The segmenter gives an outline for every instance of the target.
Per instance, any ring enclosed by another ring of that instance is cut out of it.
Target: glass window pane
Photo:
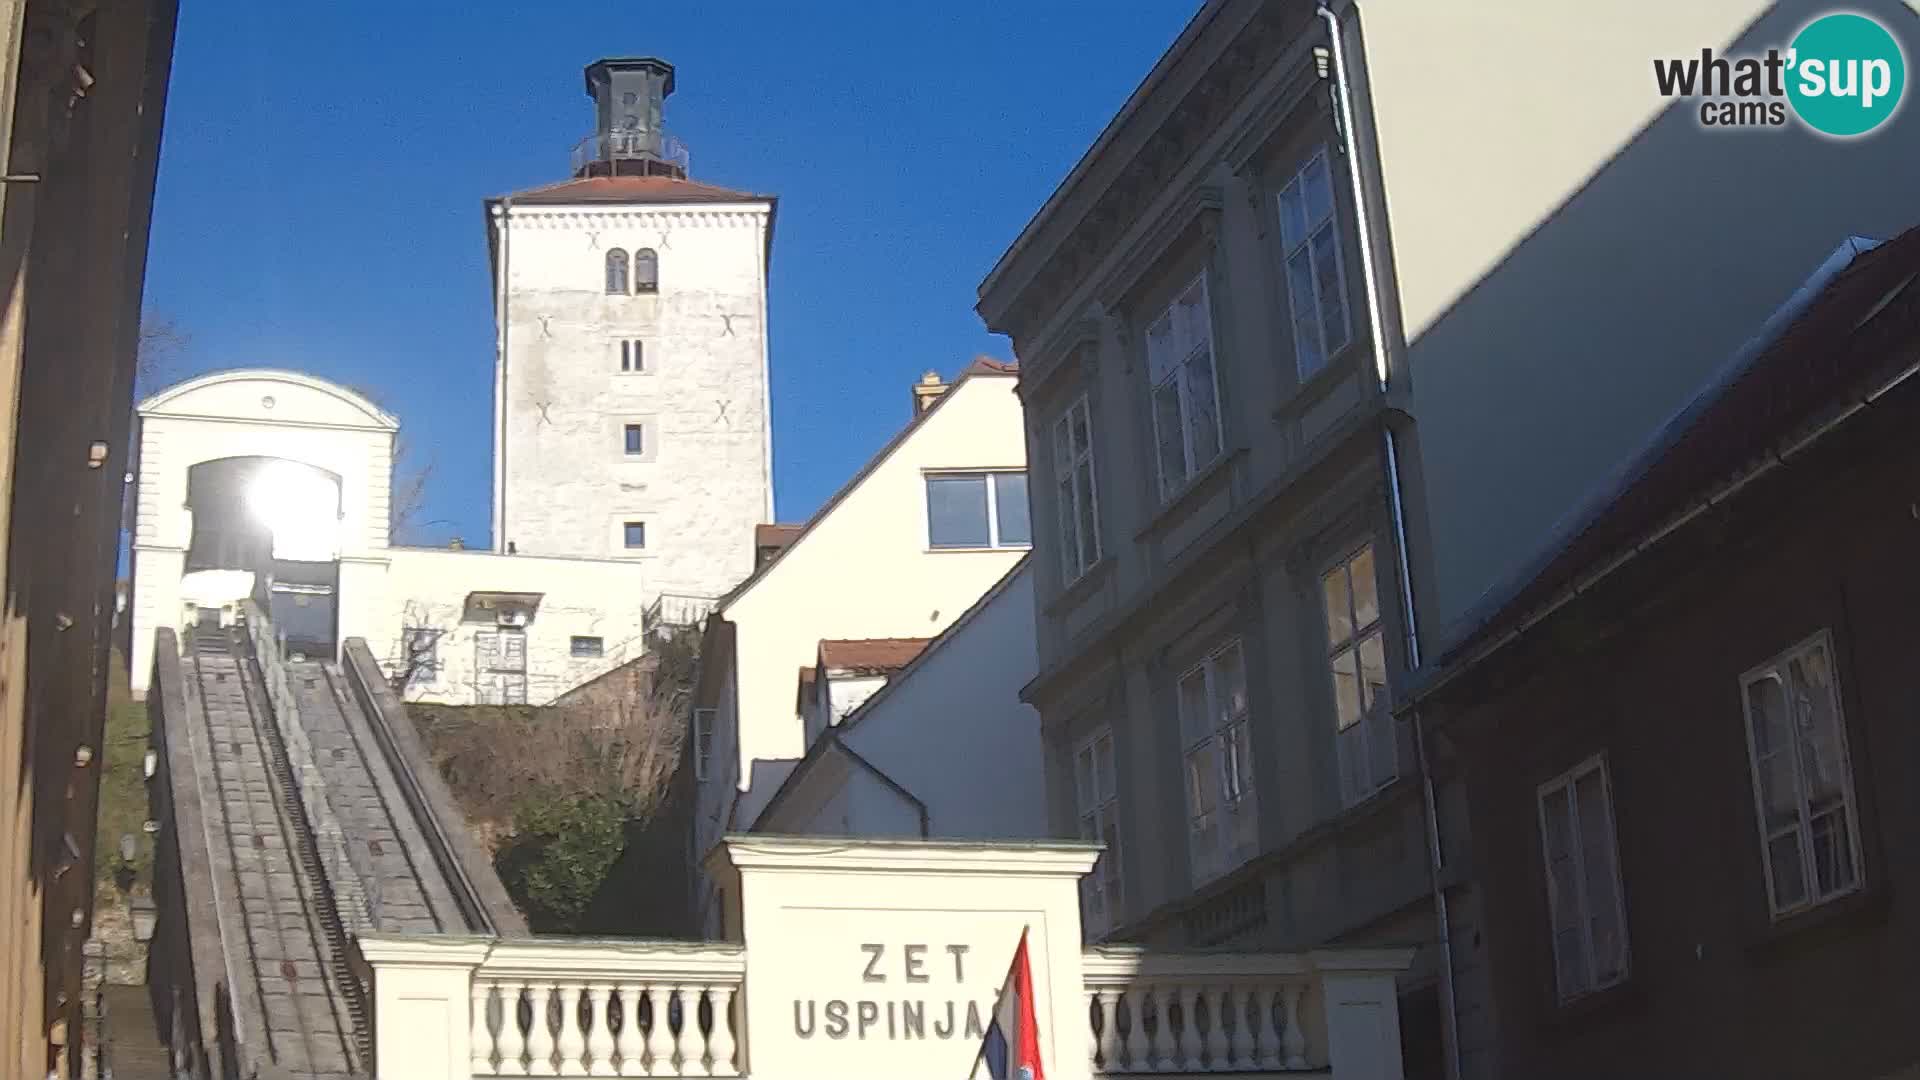
[[[1092,566],[1099,559],[1099,541],[1095,516],[1092,464],[1090,458],[1079,465],[1077,475],[1077,507],[1080,518],[1079,527],[1081,568]]]
[[[1351,613],[1351,597],[1349,592],[1347,567],[1343,565],[1333,569],[1323,576],[1323,600],[1329,648],[1339,648],[1348,642],[1353,635],[1354,629]]]
[[[1793,774],[1792,743],[1788,733],[1785,690],[1780,678],[1770,674],[1748,685],[1749,720],[1754,748],[1754,765],[1759,785],[1765,829],[1770,833],[1782,827],[1797,826],[1800,812],[1796,781]]]
[[[1209,817],[1218,810],[1221,800],[1221,774],[1216,743],[1210,740],[1187,753],[1189,802],[1190,817],[1197,819]]]
[[[624,439],[625,453],[632,455],[639,455],[644,453],[644,433],[642,425],[636,424],[629,424],[624,426]]]
[[[1241,647],[1237,644],[1219,654],[1215,661],[1216,685],[1220,697],[1219,712],[1216,722],[1222,726],[1236,718],[1245,716],[1248,710],[1246,686]]]
[[[1600,982],[1610,982],[1624,973],[1626,961],[1625,927],[1621,923],[1621,909],[1615,863],[1612,812],[1601,771],[1594,769],[1581,776],[1575,783],[1581,864],[1584,870],[1587,890],[1587,911],[1590,925],[1595,977]]]
[[[1331,660],[1336,708],[1337,730],[1344,731],[1358,723],[1363,713],[1359,673],[1355,650],[1348,649],[1335,654]]]
[[[1183,356],[1203,347],[1212,340],[1206,280],[1203,276],[1189,288],[1180,300],[1180,337],[1178,342],[1183,350]]]
[[[1360,665],[1360,685],[1363,709],[1373,712],[1386,695],[1387,685],[1387,668],[1384,652],[1384,635],[1377,629],[1361,639],[1357,649]]]
[[[936,548],[967,547],[987,547],[990,542],[987,513],[988,480],[984,474],[946,476],[928,476],[927,481],[930,544]]]
[[[1076,510],[1073,479],[1069,476],[1059,482],[1056,494],[1058,525],[1060,534],[1063,581],[1069,583],[1077,579],[1084,568],[1079,560],[1080,542],[1076,529]]]
[[[1330,172],[1327,159],[1323,154],[1315,157],[1303,170],[1301,181],[1304,192],[1304,205],[1307,225],[1310,229],[1333,214],[1333,196]]]
[[[1098,798],[1094,777],[1092,755],[1089,748],[1083,748],[1076,756],[1076,765],[1075,776],[1077,805],[1083,814],[1089,811],[1097,804]]]
[[[994,473],[993,482],[998,531],[997,541],[1000,546],[1028,546],[1032,540],[1029,512],[1027,477],[1024,472]]]
[[[1812,833],[1811,842],[1816,888],[1822,898],[1853,888],[1855,877],[1851,832],[1843,803],[1811,817]]]
[[[1070,438],[1068,417],[1063,416],[1053,426],[1053,462],[1056,475],[1064,475],[1071,469],[1074,456],[1070,442]]]
[[[1154,410],[1161,474],[1161,488],[1163,496],[1172,494],[1182,487],[1187,477],[1184,424],[1182,419],[1179,389],[1176,381],[1169,381],[1154,390]]]
[[[1115,798],[1117,791],[1112,738],[1104,735],[1094,745],[1094,775],[1097,790],[1101,798],[1109,801]]]
[[[1795,707],[1794,716],[1801,757],[1804,795],[1811,803],[1818,804],[1828,799],[1844,799],[1846,777],[1843,744],[1828,655],[1824,645],[1817,645],[1788,664],[1788,676]]]
[[[1797,827],[1773,836],[1768,843],[1768,854],[1776,906],[1782,909],[1798,906],[1806,900],[1799,832]]]
[[[1197,352],[1186,367],[1186,414],[1191,441],[1191,460],[1196,470],[1216,457],[1221,449],[1221,433],[1215,389],[1214,370],[1210,351]]]
[[[1249,726],[1244,720],[1229,725],[1222,733],[1221,738],[1223,749],[1223,775],[1229,801],[1237,802],[1251,794],[1254,788],[1252,752],[1249,741]]]
[[[1178,704],[1183,742],[1191,744],[1208,735],[1211,729],[1207,719],[1207,697],[1205,672],[1197,669],[1183,678],[1178,686]]]
[[[1350,560],[1350,578],[1353,595],[1356,628],[1365,628],[1380,618],[1378,590],[1373,549],[1369,544]]]
[[[1289,308],[1293,324],[1297,369],[1302,378],[1317,372],[1324,364],[1325,358],[1320,339],[1320,321],[1314,291],[1314,276],[1311,253],[1304,248],[1287,260],[1287,272]]]
[[[643,522],[626,522],[623,526],[623,542],[625,547],[631,549],[645,547],[645,527]]]
[[[1306,236],[1307,222],[1301,181],[1296,179],[1282,191],[1279,198],[1282,240],[1285,247],[1290,250]]]
[[[1086,399],[1081,399],[1069,413],[1072,448],[1076,454],[1087,452],[1090,448],[1090,422],[1088,413],[1089,407]]]
[[[1174,369],[1183,356],[1176,353],[1172,311],[1162,316],[1148,327],[1146,345],[1150,379],[1156,383],[1163,381]]]
[[[1330,356],[1346,345],[1350,338],[1348,313],[1343,299],[1344,289],[1338,252],[1338,235],[1333,224],[1328,222],[1315,236],[1311,243],[1322,336],[1326,353]]]

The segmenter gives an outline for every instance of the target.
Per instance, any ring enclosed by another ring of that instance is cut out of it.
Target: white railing
[[[1312,969],[1296,954],[1154,954],[1131,948],[1088,949],[1083,961],[1087,1002],[1089,1068],[1095,1074],[1184,1074],[1218,1072],[1275,1072],[1310,1069],[1313,1058],[1307,1014],[1314,1007]]]
[[[703,595],[662,592],[643,613],[643,626],[650,633],[669,628],[691,628],[699,626],[718,603],[718,598]]]
[[[690,171],[690,153],[684,141],[664,131],[634,131],[613,131],[606,135],[590,135],[580,140],[570,152],[572,170],[577,174],[588,164],[595,161],[651,158],[677,166],[683,176]]]
[[[605,941],[505,941],[496,942],[471,981],[471,1070],[474,1077],[535,1076],[670,1076],[735,1077],[741,1075],[740,993],[745,973],[745,951],[725,945]]]

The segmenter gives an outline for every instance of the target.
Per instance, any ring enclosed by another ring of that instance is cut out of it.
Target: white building
[[[640,653],[646,601],[642,563],[391,546],[388,507],[396,419],[354,392],[305,374],[269,370],[236,370],[205,375],[169,388],[141,403],[133,542],[132,673],[134,694],[145,696],[156,628],[190,626],[200,608],[223,609],[252,596],[299,651],[331,656],[345,638],[362,637],[392,671],[408,673],[407,697],[449,703],[544,702]]]
[[[809,748],[751,824],[751,831],[813,836],[934,837],[945,839],[1040,838],[1049,835],[1045,759],[1039,713],[1019,700],[1019,690],[1036,675],[1031,561],[1025,558],[939,636],[889,675],[849,675],[862,702],[843,716],[808,716]],[[823,660],[835,651],[861,653],[844,647],[859,643],[822,642]],[[834,696],[822,691],[816,706],[830,706]],[[824,672],[815,687],[831,685]]]
[[[747,828],[784,773],[807,748],[795,689],[799,669],[818,664],[821,641],[935,637],[967,610],[1025,554],[1030,543],[1021,412],[1014,366],[978,359],[948,388],[936,378],[915,388],[913,420],[824,505],[800,532],[719,603],[706,625],[695,717],[697,795],[692,856],[697,864],[726,831]],[[696,871],[696,904],[709,920],[717,912],[710,880]]]
[[[494,540],[496,550],[642,561],[654,589],[713,598],[740,581],[753,567],[752,528],[772,517],[766,292],[774,200],[688,180],[686,153],[659,126],[662,101],[673,89],[673,67],[655,59],[601,60],[586,69],[587,91],[598,102],[599,128],[576,150],[573,179],[488,201],[490,255],[495,287],[497,333]]]

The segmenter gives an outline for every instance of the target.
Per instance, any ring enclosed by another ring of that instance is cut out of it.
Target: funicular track
[[[256,994],[267,1056],[295,1077],[348,1077],[368,1074],[370,1018],[365,992],[350,964],[349,943],[284,741],[270,713],[257,668],[239,632],[202,626],[192,631],[186,659],[198,704],[197,717],[213,752],[215,791],[237,897],[248,970],[237,974]]]

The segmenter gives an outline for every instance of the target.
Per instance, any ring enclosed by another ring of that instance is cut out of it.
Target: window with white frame
[[[1316,373],[1350,341],[1349,314],[1332,174],[1325,148],[1320,149],[1278,195],[1281,234],[1298,375],[1304,380]]]
[[[1161,497],[1164,501],[1182,490],[1188,481],[1221,455],[1222,441],[1207,278],[1203,272],[1149,325],[1146,336],[1147,363],[1151,387]]]
[[[1089,931],[1097,933],[1115,927],[1121,916],[1123,900],[1123,859],[1118,816],[1118,795],[1112,731],[1102,728],[1079,743],[1075,753],[1075,796],[1081,839],[1106,845],[1093,872],[1081,878],[1083,918]]]
[[[1336,748],[1343,804],[1352,805],[1373,794],[1397,775],[1395,733],[1387,696],[1387,668],[1374,551],[1370,543],[1323,574],[1322,585],[1328,658],[1335,704]]]
[[[1824,631],[1746,674],[1741,680],[1746,731],[1770,909],[1774,918],[1787,916],[1857,890],[1863,878],[1863,865],[1849,755],[1830,635]]]
[[[620,355],[620,372],[630,374],[642,373],[646,370],[644,344],[642,339],[623,339],[618,342]]]
[[[1071,584],[1099,561],[1101,553],[1088,398],[1083,395],[1065,410],[1053,423],[1053,454],[1062,559],[1063,583]]]
[[[694,712],[694,767],[696,780],[705,781],[710,777],[716,712],[714,708],[696,708]]]
[[[926,476],[930,548],[941,549],[995,548],[1027,547],[1032,543],[1025,471],[1001,471],[997,472],[931,473]]]
[[[1247,861],[1254,853],[1257,838],[1254,778],[1249,735],[1248,701],[1241,643],[1237,639],[1221,647],[1180,677],[1177,690],[1189,816],[1189,858],[1192,881],[1197,886]]]
[[[1596,756],[1537,788],[1537,797],[1558,997],[1565,1002],[1623,981],[1630,967],[1623,890],[1618,861],[1610,780],[1603,756]]]

